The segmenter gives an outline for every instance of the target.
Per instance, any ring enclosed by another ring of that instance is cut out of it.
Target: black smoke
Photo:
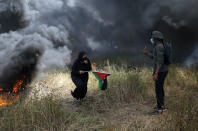
[[[197,9],[198,2],[193,0],[186,1],[184,0],[180,1],[172,0],[164,1],[164,2],[156,0],[144,1],[146,0],[126,0],[122,1],[118,0],[99,0],[84,0],[82,3],[86,5],[86,6],[79,5],[73,8],[65,7],[67,9],[54,12],[53,16],[55,21],[49,23],[53,25],[57,24],[57,19],[62,19],[66,21],[58,21],[61,23],[67,21],[72,25],[70,26],[65,25],[69,31],[73,51],[82,49],[90,51],[94,55],[98,51],[97,53],[107,55],[107,54],[128,52],[129,53],[138,55],[138,54],[142,53],[142,49],[145,45],[149,44],[149,40],[151,36],[151,32],[154,30],[158,30],[164,33],[167,42],[172,43],[174,48],[174,59],[178,62],[182,62],[190,56],[193,52],[197,45],[198,39],[198,15],[197,17],[198,7]],[[101,49],[96,50],[92,51],[87,43],[87,37],[91,37],[95,41],[101,42]],[[94,10],[96,14],[99,14],[99,17],[93,15]],[[47,14],[46,17],[42,18],[46,20]],[[89,7],[92,12],[91,13]]]
[[[70,44],[69,48],[74,52],[81,50],[87,50],[93,55],[102,55],[100,54],[110,55],[114,53],[119,54],[125,52],[137,55],[142,54],[142,49],[145,45],[149,44],[149,40],[151,36],[151,31],[156,30],[163,32],[167,41],[172,43],[174,48],[174,57],[178,62],[182,62],[192,54],[198,42],[198,18],[197,14],[198,10],[197,6],[198,2],[194,0],[183,0],[179,1],[175,0],[160,1],[156,0],[123,0],[125,1],[117,0],[84,0],[79,2],[73,7],[68,6],[66,0],[63,7],[46,14],[42,15],[39,19],[41,22],[52,26],[63,25],[65,29],[69,31],[69,40]],[[3,32],[20,29],[27,26],[28,22],[24,22],[23,15],[20,11],[14,13],[7,11],[8,16],[4,11],[3,13],[0,22],[3,26],[0,30]],[[88,43],[87,38],[91,38],[95,41],[101,44],[100,48],[93,50]],[[56,48],[62,47],[66,43],[56,42],[55,47]],[[7,23],[4,21],[12,21]]]
[[[42,54],[42,49],[34,47],[28,47],[22,50],[20,50],[20,44],[18,49],[16,49],[17,54],[16,54],[10,58],[12,59],[7,63],[3,69],[5,69],[1,72],[0,79],[0,88],[2,88],[4,92],[13,92],[13,88],[17,81],[20,80],[24,80],[24,81],[23,85],[25,86],[30,83],[34,78],[36,75],[37,69],[37,65]]]
[[[198,18],[197,14],[198,10],[198,1],[192,0],[185,1],[185,0],[178,1],[174,0],[169,0],[162,2],[163,1],[153,0],[146,1],[144,0],[126,0],[122,1],[116,0],[100,0],[101,1],[93,0],[86,0],[93,5],[99,13],[103,20],[113,22],[113,25],[102,28],[100,26],[101,32],[100,34],[105,34],[105,37],[101,37],[107,41],[107,43],[115,42],[121,51],[133,52],[134,50],[138,50],[137,52],[141,53],[141,49],[148,43],[151,36],[151,31],[156,30],[163,32],[167,41],[172,43],[174,48],[174,59],[179,62],[181,62],[187,58],[193,52],[197,45],[198,39]],[[169,17],[169,21],[167,20]]]
[[[2,8],[2,11],[0,11],[0,33],[3,33],[11,31],[11,30],[14,31],[19,30],[17,29],[23,28],[25,27],[27,23],[25,23],[24,16],[24,12],[22,3],[21,3],[22,1],[15,2],[10,0],[4,0],[0,1],[0,8]]]

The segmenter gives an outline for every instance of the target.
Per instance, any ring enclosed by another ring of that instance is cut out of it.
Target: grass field
[[[91,73],[88,88],[88,92],[86,98],[80,102],[73,99],[69,92],[75,88],[70,78],[70,70],[58,71],[51,73],[47,73],[40,80],[35,80],[32,84],[28,86],[28,95],[16,101],[13,105],[6,107],[0,107],[0,131],[82,131],[93,131],[97,130],[106,131],[172,131],[194,131],[198,130],[197,124],[198,120],[198,68],[185,68],[175,65],[171,66],[168,77],[165,84],[166,96],[166,106],[169,108],[167,112],[157,116],[152,116],[151,113],[155,104],[155,97],[152,77],[152,70],[145,67],[139,68],[128,68],[124,65],[122,66],[110,65],[108,61],[100,70],[110,72],[112,73],[108,80],[109,88],[105,92],[98,89],[97,81]]]

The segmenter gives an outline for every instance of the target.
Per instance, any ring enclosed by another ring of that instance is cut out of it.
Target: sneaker
[[[166,112],[168,109],[163,106],[162,109],[161,107],[162,112]]]
[[[153,112],[152,111],[152,115],[158,115],[163,113],[163,112],[162,108],[155,108]]]
[[[160,108],[158,108],[157,106],[152,109],[157,110],[159,110],[163,112],[166,112],[167,110],[168,109],[163,106]]]
[[[150,114],[155,115],[159,115],[160,114],[159,110],[155,110]]]

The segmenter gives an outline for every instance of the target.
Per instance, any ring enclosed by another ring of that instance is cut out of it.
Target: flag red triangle
[[[98,75],[103,82],[107,76],[112,75],[108,73],[96,72],[92,72]]]

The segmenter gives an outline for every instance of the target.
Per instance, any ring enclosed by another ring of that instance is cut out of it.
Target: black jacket
[[[87,72],[83,74],[80,74],[79,72],[80,70],[85,71],[91,71],[92,70],[91,65],[91,63],[89,59],[87,58],[82,59],[84,58],[78,58],[74,63],[72,67],[71,77],[73,78],[76,77],[81,79],[82,81],[87,82],[88,80],[88,73]],[[84,61],[86,61],[87,59],[88,63],[89,64],[85,64]]]

